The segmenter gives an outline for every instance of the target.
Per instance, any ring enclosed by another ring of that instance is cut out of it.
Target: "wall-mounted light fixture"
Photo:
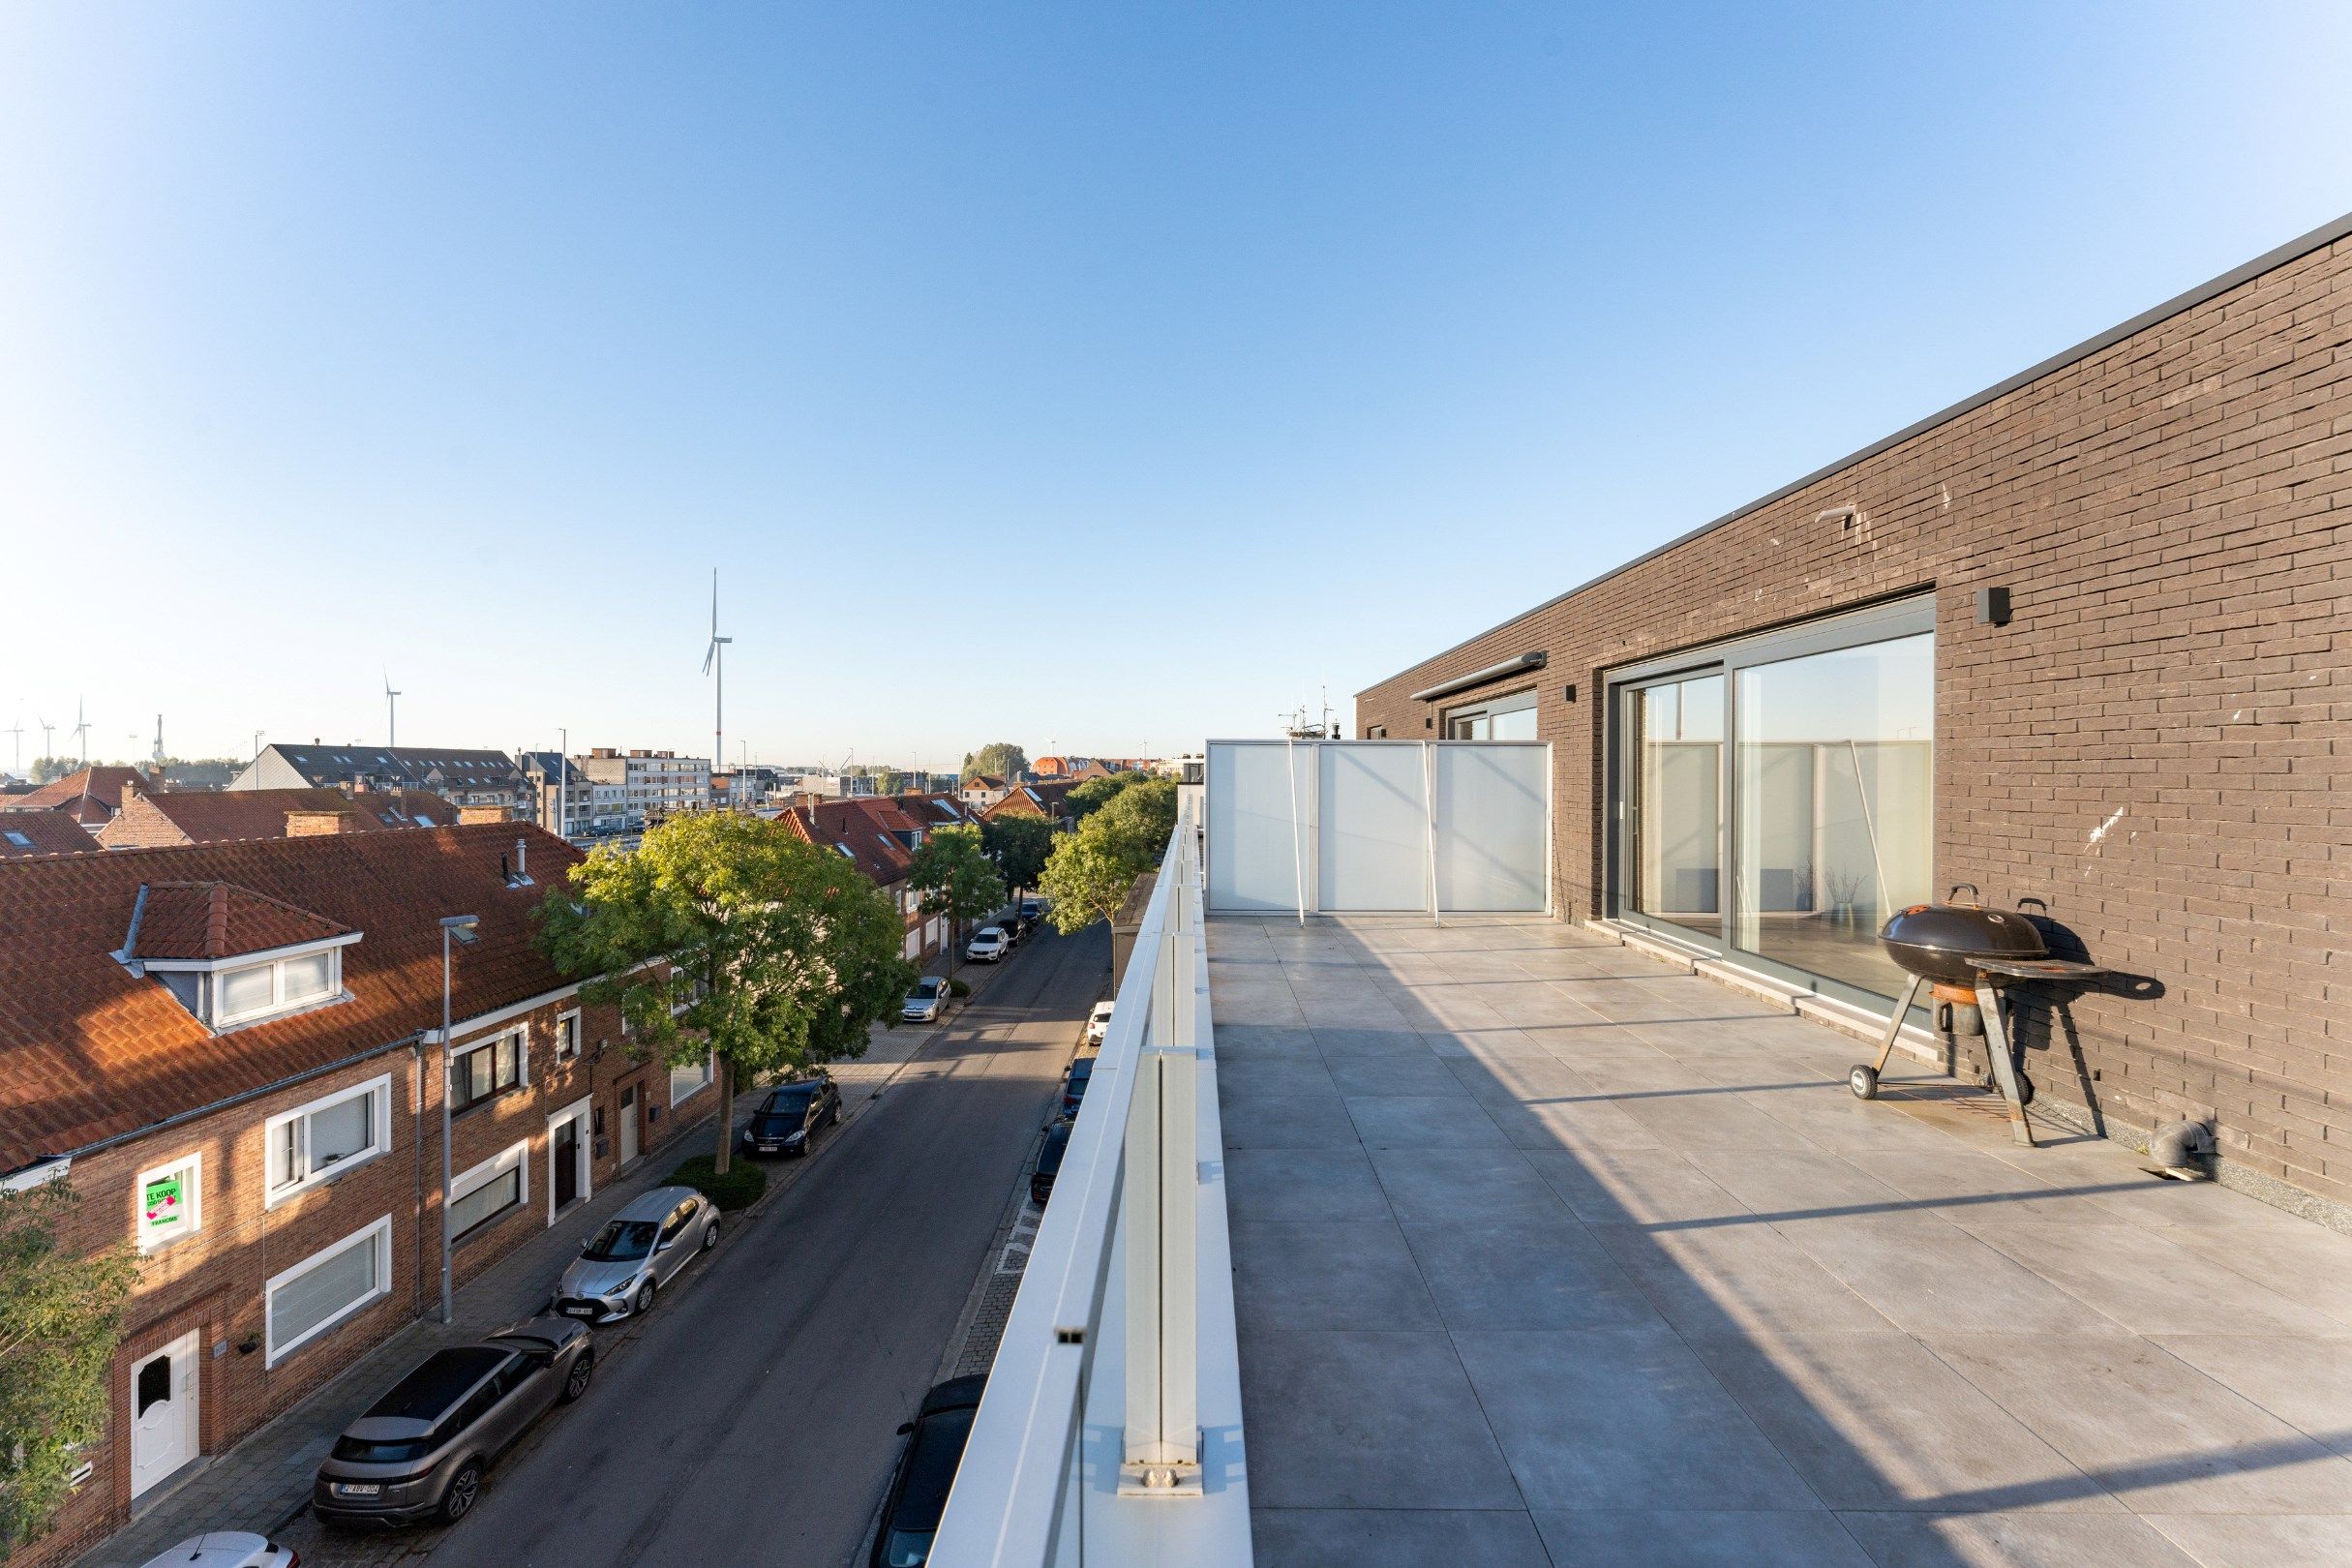
[[[1563,687],[1563,701],[1567,703],[1572,704],[1576,702],[1578,689],[1576,683],[1570,682]]]
[[[2007,586],[1979,588],[1975,594],[1975,618],[1978,624],[1999,626],[2008,624],[2011,618],[2011,591]]]

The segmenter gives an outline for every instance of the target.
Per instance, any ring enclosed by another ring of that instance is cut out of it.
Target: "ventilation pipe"
[[[527,853],[527,838],[519,835],[516,841],[515,856],[516,881],[521,882],[528,882]]]
[[[2210,1128],[2203,1122],[2185,1121],[2161,1126],[2151,1139],[2150,1155],[2165,1176],[2181,1180],[2204,1180],[2210,1177],[2210,1162],[2216,1153],[2216,1143]]]

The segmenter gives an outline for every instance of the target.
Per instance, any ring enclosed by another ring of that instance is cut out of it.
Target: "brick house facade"
[[[2334,224],[1358,694],[1358,736],[1436,739],[1508,709],[1553,747],[1555,906],[1564,919],[1630,918],[1643,889],[1621,810],[1643,788],[1623,759],[1649,735],[1643,679],[1775,628],[1804,634],[1869,606],[1906,605],[1932,634],[1932,891],[1974,882],[1997,910],[2032,898],[2095,959],[2130,977],[2070,997],[2062,1010],[2030,995],[2019,1010],[2042,1096],[2103,1114],[2118,1136],[2185,1117],[2216,1125],[2223,1178],[2310,1213],[2352,1202],[2352,1011],[2346,966],[2352,917],[2352,218]],[[1684,870],[1683,901],[1731,911],[1741,832],[1761,831],[1719,799],[1724,864]],[[1808,890],[1787,875],[1766,895],[1794,910]]]
[[[411,1316],[437,1309],[440,1215],[439,1097],[449,1081],[467,1085],[453,1106],[454,1279],[467,1281],[637,1159],[646,1159],[706,1115],[708,1074],[630,1059],[615,1009],[588,1008],[531,944],[530,910],[579,856],[551,835],[501,825],[141,850],[0,864],[0,981],[12,1002],[0,1028],[0,1167],[15,1185],[55,1176],[75,1189],[71,1243],[93,1249],[131,1237],[142,1259],[110,1379],[114,1418],[51,1533],[11,1558],[35,1565],[61,1561],[122,1525],[136,1498],[202,1456],[216,1455],[318,1386]],[[304,942],[341,944],[330,1000],[217,1028],[156,969],[135,974],[140,952],[210,951],[227,966],[259,953],[301,952]],[[454,951],[451,1079],[441,1074],[439,926],[443,914],[478,915],[479,939]]]

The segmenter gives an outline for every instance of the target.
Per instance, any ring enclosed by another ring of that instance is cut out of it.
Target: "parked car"
[[[1015,919],[1000,922],[1000,929],[1005,933],[1008,949],[1018,948],[1026,939],[1029,933],[1028,923]]]
[[[869,1558],[869,1568],[924,1568],[986,1381],[985,1373],[955,1378],[936,1385],[925,1395],[916,1419],[897,1429],[909,1438],[893,1477]]]
[[[998,962],[1009,950],[1009,942],[1003,929],[995,924],[982,928],[974,935],[968,944],[965,953],[967,961]]]
[[[933,1022],[944,1016],[950,997],[950,991],[947,981],[939,977],[927,977],[919,980],[904,1000],[902,1007],[902,1021],[917,1022]]]
[[[841,1098],[829,1077],[819,1076],[772,1088],[755,1110],[739,1137],[740,1146],[746,1155],[806,1156],[819,1131],[838,1124],[841,1113]]]
[[[317,1469],[312,1510],[325,1523],[348,1526],[390,1526],[426,1522],[452,1524],[473,1507],[484,1470],[554,1404],[577,1400],[588,1386],[593,1367],[591,1337],[584,1324],[540,1316],[471,1345],[436,1351],[346,1429]]]
[[[604,1322],[650,1312],[660,1287],[670,1282],[693,1258],[716,1244],[720,1217],[716,1206],[690,1187],[664,1187],[648,1191],[625,1206],[584,1246],[581,1255],[567,1267],[557,1285],[552,1309],[562,1316]]]
[[[1046,907],[1045,901],[1040,898],[1026,898],[1021,900],[1018,906],[1019,917],[1024,920],[1035,922],[1043,917]]]
[[[1034,1167],[1030,1187],[1031,1197],[1040,1206],[1046,1204],[1065,1158],[1073,1124],[1069,1118],[1063,1118],[1056,1121],[1048,1127]]]
[[[1088,1044],[1099,1047],[1105,1042],[1108,1027],[1114,1012],[1113,1001],[1104,1000],[1096,1004],[1091,1011],[1086,1025],[1085,1036]]]
[[[1062,1113],[1063,1117],[1074,1117],[1089,1084],[1097,1058],[1090,1055],[1075,1058],[1068,1070],[1063,1093]]]
[[[299,1568],[299,1553],[258,1534],[239,1531],[216,1531],[186,1539],[149,1561],[144,1568]]]

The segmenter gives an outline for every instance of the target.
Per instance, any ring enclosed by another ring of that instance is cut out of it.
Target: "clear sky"
[[[140,752],[159,709],[175,754],[244,753],[253,739],[382,739],[384,671],[402,690],[401,737],[448,743],[709,746],[708,583],[723,567],[730,733],[768,760],[953,761],[985,739],[1115,755],[1272,731],[1278,712],[1358,687],[2352,208],[2352,10],[2339,5],[1595,6],[1184,4],[0,4],[0,727],[90,710],[93,754]]]

